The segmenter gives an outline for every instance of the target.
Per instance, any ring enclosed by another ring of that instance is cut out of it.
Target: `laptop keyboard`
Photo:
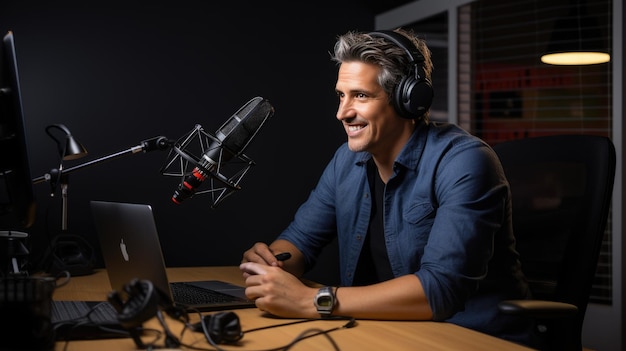
[[[235,296],[226,294],[216,291],[202,288],[181,282],[170,283],[172,294],[174,299],[177,303],[190,306],[197,305],[216,304],[245,301],[245,300]]]

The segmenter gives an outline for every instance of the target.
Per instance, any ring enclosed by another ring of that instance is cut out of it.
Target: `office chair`
[[[615,147],[607,137],[587,135],[552,135],[503,142],[493,147],[500,159],[511,188],[513,208],[512,216],[517,250],[534,300],[514,300],[501,302],[498,307],[502,313],[523,315],[534,318],[537,331],[545,344],[544,350],[582,350],[581,338],[583,322],[591,291],[612,197],[616,160]]]

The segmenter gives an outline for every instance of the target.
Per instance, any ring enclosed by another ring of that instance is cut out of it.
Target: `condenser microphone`
[[[213,177],[232,188],[238,188],[219,172],[223,165],[235,157],[241,157],[251,141],[274,111],[272,105],[265,99],[261,97],[255,97],[246,103],[221,126],[212,137],[206,150],[196,162],[191,174],[187,175],[175,191],[172,197],[172,201],[178,204],[194,195],[196,191],[208,177]],[[184,151],[177,147],[179,154],[184,155]],[[190,158],[187,154],[186,159]]]

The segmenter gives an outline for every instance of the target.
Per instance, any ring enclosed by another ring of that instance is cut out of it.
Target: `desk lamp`
[[[57,186],[61,186],[63,208],[62,213],[62,235],[57,235],[49,246],[40,264],[40,268],[45,271],[54,274],[66,271],[75,276],[92,274],[95,257],[91,245],[81,236],[67,234],[68,192],[68,178],[70,173],[94,165],[126,155],[155,150],[166,150],[171,146],[171,142],[166,138],[161,136],[142,141],[140,145],[96,159],[92,160],[67,168],[63,168],[63,161],[78,159],[88,154],[85,148],[73,137],[68,128],[61,124],[55,124],[47,127],[46,132],[56,143],[61,160],[58,169],[53,169],[42,176],[32,179],[33,185],[46,181],[51,183],[51,197],[56,193]],[[57,136],[60,130],[64,134],[59,138],[52,133],[56,130]]]

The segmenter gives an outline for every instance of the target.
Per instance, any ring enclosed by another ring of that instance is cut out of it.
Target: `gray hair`
[[[334,47],[334,51],[331,55],[331,60],[339,64],[346,62],[351,62],[358,61],[376,65],[381,68],[378,78],[378,82],[389,97],[391,103],[395,88],[412,67],[409,65],[410,59],[404,49],[389,41],[379,37],[373,37],[367,33],[363,33],[351,31],[338,37]],[[401,29],[397,29],[394,31],[407,37],[418,49],[424,58],[424,74],[426,79],[431,81],[431,75],[433,68],[431,57],[431,53],[424,40],[414,35],[412,31]],[[428,121],[428,111],[423,117],[424,121]]]

